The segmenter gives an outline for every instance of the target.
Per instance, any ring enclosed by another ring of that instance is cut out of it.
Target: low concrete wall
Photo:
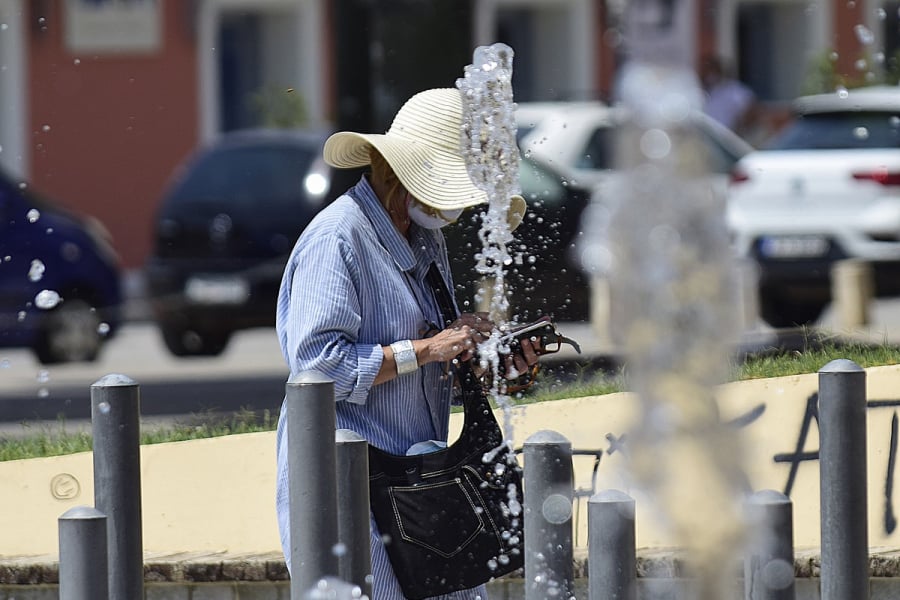
[[[141,456],[145,561],[149,564],[166,563],[188,551],[207,556],[268,556],[281,560],[274,505],[275,457],[274,433],[268,432],[143,447]],[[752,489],[774,489],[788,494],[794,503],[795,543],[799,556],[819,546],[818,430],[815,409],[817,374],[722,385],[717,396],[723,420],[732,422],[744,448],[747,476]],[[0,572],[13,567],[21,575],[28,565],[52,563],[58,550],[58,517],[76,505],[93,505],[92,455],[85,453],[70,456],[0,463]],[[637,420],[637,402],[627,393],[515,407],[497,416],[507,435],[517,447],[538,430],[551,429],[566,435],[575,449],[602,451],[596,489],[620,488],[636,497],[637,547],[651,550],[678,547],[679,541],[656,524],[659,507],[632,488],[625,477],[624,438]],[[891,456],[899,441],[893,422],[900,406],[900,365],[867,369],[868,427],[869,541],[871,548],[885,548],[872,563],[874,577],[891,577],[900,573],[890,549],[900,548],[900,532],[891,516],[899,513],[892,487]],[[593,460],[576,459],[576,487],[589,490]],[[586,541],[586,496],[579,501],[576,539],[581,547]],[[461,414],[453,415],[451,436],[461,428]],[[202,569],[217,569],[204,559]]]

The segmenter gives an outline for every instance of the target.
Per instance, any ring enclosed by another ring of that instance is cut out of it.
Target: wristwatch
[[[419,367],[415,351],[411,340],[402,340],[390,344],[393,353],[398,375],[403,375],[409,373],[415,372]]]

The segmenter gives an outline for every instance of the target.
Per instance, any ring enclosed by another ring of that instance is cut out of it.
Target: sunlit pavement
[[[105,347],[96,363],[89,363],[42,366],[28,350],[0,349],[0,436],[27,433],[35,428],[58,427],[59,414],[64,416],[67,431],[89,428],[90,386],[109,374],[124,374],[141,385],[143,425],[171,423],[171,416],[233,411],[246,407],[271,410],[279,408],[288,373],[281,355],[273,327],[237,332],[222,356],[209,358],[179,358],[168,353],[154,324],[145,318],[127,323]],[[900,299],[878,300],[871,303],[869,325],[850,329],[842,327],[834,311],[829,309],[815,328],[775,330],[760,322],[745,331],[736,345],[739,354],[785,349],[800,349],[809,343],[824,340],[900,344]],[[559,352],[541,359],[546,369],[562,376],[616,368],[622,359],[620,350],[603,329],[582,323],[559,323],[559,332],[579,343],[583,352],[579,355],[567,344]]]

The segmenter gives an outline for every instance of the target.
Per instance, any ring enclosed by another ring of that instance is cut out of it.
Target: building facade
[[[5,0],[0,5],[0,165],[38,191],[72,209],[98,217],[111,232],[126,269],[140,269],[150,250],[154,216],[162,193],[174,170],[194,149],[224,131],[257,125],[262,118],[253,102],[265,94],[293,89],[302,99],[304,125],[331,128],[351,122],[342,116],[355,110],[350,87],[369,89],[368,123],[381,128],[409,89],[451,84],[471,58],[473,46],[502,41],[515,49],[514,86],[517,101],[610,99],[617,69],[625,59],[620,25],[629,0],[456,0],[430,15],[421,0]],[[712,52],[726,58],[765,101],[783,102],[800,93],[811,64],[825,56],[836,72],[860,77],[884,67],[899,45],[897,2],[873,6],[870,0],[630,0],[653,3],[688,16],[686,50],[695,61]],[[391,43],[419,26],[422,31],[401,51]],[[403,68],[411,80],[402,85],[389,71]]]

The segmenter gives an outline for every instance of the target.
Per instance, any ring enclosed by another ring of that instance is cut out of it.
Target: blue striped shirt
[[[430,265],[435,262],[449,286],[453,290],[444,238],[439,230],[426,230],[411,224],[409,241],[401,235],[364,177],[354,188],[321,211],[299,237],[286,267],[277,303],[276,328],[282,352],[293,376],[307,370],[319,371],[334,381],[337,427],[356,431],[374,446],[395,454],[404,454],[416,442],[447,439],[452,383],[440,363],[430,363],[411,373],[373,387],[383,359],[382,347],[399,340],[421,338],[430,325],[441,323],[440,311],[425,278]],[[277,432],[277,511],[282,544],[288,566],[290,562],[287,439],[283,406]],[[379,600],[403,599],[373,522],[372,535],[373,596]],[[447,598],[485,598],[483,587]]]

